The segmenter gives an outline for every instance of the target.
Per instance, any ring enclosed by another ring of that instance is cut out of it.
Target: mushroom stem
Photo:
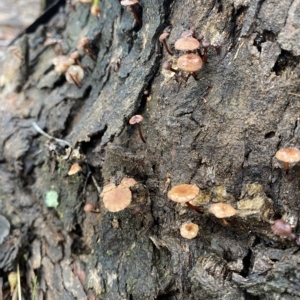
[[[79,89],[80,87],[81,89],[81,85],[78,79],[77,75],[73,74],[69,74],[73,81]]]
[[[173,56],[173,53],[170,51],[167,43],[166,40],[161,41],[163,42],[165,49],[169,55]]]
[[[139,16],[139,4],[137,3],[128,7],[128,10],[132,12],[134,16],[134,18],[137,24],[141,27],[142,25],[142,23]]]
[[[193,205],[189,202],[186,202],[186,205],[190,208],[196,211],[196,212],[201,214],[202,213],[199,209],[199,208]]]
[[[141,139],[145,144],[146,142],[146,141],[143,136],[141,129],[141,127],[139,123],[137,123],[137,124],[139,135]]]

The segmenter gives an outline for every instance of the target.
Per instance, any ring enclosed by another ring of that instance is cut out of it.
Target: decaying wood
[[[257,295],[261,299],[300,299],[299,285],[300,261],[298,247],[294,242],[274,236],[269,225],[273,219],[282,217],[290,223],[297,234],[300,191],[298,181],[300,170],[296,165],[287,175],[280,169],[274,157],[277,149],[288,146],[300,147],[298,118],[300,111],[299,92],[300,60],[299,28],[299,0],[272,0],[191,1],[163,0],[141,1],[142,27],[136,24],[132,14],[122,7],[119,1],[102,0],[99,20],[91,15],[89,4],[77,3],[74,10],[67,4],[46,24],[40,26],[32,33],[23,35],[8,51],[0,79],[1,93],[0,161],[0,211],[11,223],[12,231],[0,246],[0,280],[4,292],[8,274],[19,262],[23,273],[23,296],[29,300],[36,277],[35,296],[39,299],[249,299]],[[170,60],[175,67],[180,53],[172,47],[183,31],[194,28],[196,35],[222,46],[220,55],[210,48],[207,63],[197,74],[198,82],[192,76],[185,82],[174,79],[174,73],[161,69],[163,62]],[[52,62],[55,52],[42,44],[48,35],[63,40],[62,47],[67,55],[75,50],[80,38],[87,37],[91,40],[84,50],[81,62],[86,72],[80,88],[65,81],[64,75],[54,72]],[[91,173],[101,189],[108,183],[119,184],[124,177],[133,177],[138,183],[131,188],[133,199],[130,207],[118,213],[107,213],[92,179],[85,180]],[[196,184],[201,190],[201,214],[167,200],[167,192],[172,186],[184,183]],[[238,214],[222,222],[209,213],[207,209],[212,202],[230,203],[238,210]],[[184,240],[179,233],[180,225],[188,221],[198,224],[201,232],[194,240]],[[144,116],[142,127],[146,142],[140,140],[137,129],[127,122],[136,113]],[[175,56],[169,56],[157,39],[164,30],[170,32],[168,43]],[[33,121],[50,135],[68,141],[72,147],[59,144],[56,140],[39,135],[33,126]],[[50,190],[58,195],[59,206],[47,209],[44,199]],[[101,214],[84,213],[84,203],[93,203]],[[81,171],[71,176],[66,175],[74,162],[80,163]]]

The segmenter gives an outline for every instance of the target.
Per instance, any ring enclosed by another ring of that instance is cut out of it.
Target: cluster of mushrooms
[[[196,81],[197,79],[196,72],[202,68],[203,64],[207,63],[208,55],[208,50],[210,46],[213,46],[219,55],[221,50],[220,45],[216,44],[211,45],[209,41],[205,40],[202,34],[198,39],[195,37],[195,33],[193,29],[183,31],[180,38],[175,42],[174,47],[176,50],[181,51],[185,53],[178,58],[177,63],[177,69],[173,68],[171,60],[166,61],[163,65],[163,69],[170,71],[175,73],[175,77],[176,81],[180,78],[186,82],[191,75]],[[165,49],[169,55],[173,56],[166,41],[169,36],[169,32],[165,32],[160,35],[159,40],[164,45]],[[182,72],[189,73],[185,77]]]

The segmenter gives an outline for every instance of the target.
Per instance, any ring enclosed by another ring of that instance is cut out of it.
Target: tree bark
[[[139,13],[143,26],[137,24],[133,15],[116,0],[102,0],[100,19],[90,14],[89,3],[64,4],[48,23],[40,25],[33,33],[24,34],[8,51],[1,74],[0,182],[0,211],[11,223],[11,233],[0,246],[0,276],[7,282],[7,274],[19,263],[23,272],[23,294],[25,298],[34,294],[37,299],[284,299],[300,299],[298,283],[300,264],[298,248],[295,242],[273,235],[270,225],[274,219],[282,218],[289,222],[297,234],[299,214],[299,167],[295,166],[286,174],[275,159],[276,150],[285,147],[300,147],[298,118],[300,112],[299,91],[300,59],[299,0],[278,0],[140,1]],[[220,55],[211,47],[208,52],[208,61],[197,74],[198,81],[191,76],[186,82],[172,72],[162,69],[163,62],[170,61],[175,68],[178,57],[183,53],[174,49],[174,44],[184,31],[193,28],[196,37],[221,45]],[[66,82],[64,75],[53,70],[52,60],[56,55],[51,48],[43,45],[47,33],[63,40],[62,49],[67,55],[75,50],[81,37],[88,37],[90,42],[81,61],[86,74],[80,87]],[[106,211],[99,193],[107,183],[119,184],[124,177],[134,178],[138,183],[131,188],[133,199],[130,207],[116,213]],[[168,199],[167,193],[171,187],[184,183],[197,185],[200,189],[197,206],[203,213],[198,213],[184,205],[176,204]],[[220,221],[209,212],[209,207],[216,202],[229,203],[237,209],[237,215]],[[181,238],[179,227],[189,220],[199,225],[200,233],[192,240]],[[144,117],[141,127],[146,144],[140,139],[138,129],[127,121],[136,113]],[[169,32],[168,44],[175,56],[169,56],[157,39],[164,30]],[[33,126],[33,122],[53,137],[65,140],[73,147],[39,134]],[[67,172],[75,161],[81,165],[81,171],[70,177]],[[100,213],[83,212],[84,203],[93,203]],[[48,203],[57,195],[58,205]]]

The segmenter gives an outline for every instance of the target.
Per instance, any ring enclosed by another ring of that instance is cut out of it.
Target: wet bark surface
[[[231,1],[141,1],[140,14],[143,26],[138,26],[133,17],[118,1],[102,0],[99,20],[91,14],[89,4],[76,3],[74,8],[67,4],[48,23],[39,26],[34,33],[23,35],[7,52],[0,79],[1,90],[0,165],[0,211],[10,222],[11,230],[0,246],[0,284],[6,298],[8,289],[7,276],[19,264],[22,271],[23,293],[27,300],[33,293],[37,299],[299,299],[300,255],[296,243],[273,235],[270,226],[271,221],[281,217],[288,221],[297,233],[299,214],[299,167],[295,166],[287,175],[280,167],[274,156],[279,148],[290,146],[299,147],[299,72],[299,0]],[[208,61],[197,74],[198,80],[190,77],[187,82],[175,80],[173,72],[162,70],[163,61],[170,60],[174,66],[181,53],[173,48],[182,32],[193,27],[197,36],[204,35],[204,39],[221,45],[220,56],[210,47]],[[96,58],[84,54],[81,62],[85,69],[85,75],[80,88],[65,81],[64,75],[53,71],[52,60],[56,55],[52,48],[43,45],[47,35],[63,40],[61,49],[68,54],[75,50],[81,37],[89,36]],[[104,185],[111,183],[119,184],[124,177],[134,178],[138,183],[131,188],[133,203],[123,211],[111,213],[106,210],[99,195]],[[166,194],[171,187],[183,183],[194,183],[201,189],[199,209],[204,213],[199,214],[185,206],[169,201]],[[231,203],[239,212],[223,222],[208,212],[208,207],[215,202]],[[179,227],[189,220],[199,225],[200,233],[192,240],[181,238]],[[135,113],[144,116],[141,126],[146,143],[140,139],[137,128],[127,122]],[[167,28],[170,33],[168,41],[174,56],[169,56],[158,41],[158,37]],[[67,140],[72,147],[39,134],[33,126],[32,121],[53,137]],[[81,165],[81,171],[70,177],[67,172],[76,161]],[[83,212],[84,203],[93,203],[100,213]],[[98,183],[98,191],[92,180]]]

